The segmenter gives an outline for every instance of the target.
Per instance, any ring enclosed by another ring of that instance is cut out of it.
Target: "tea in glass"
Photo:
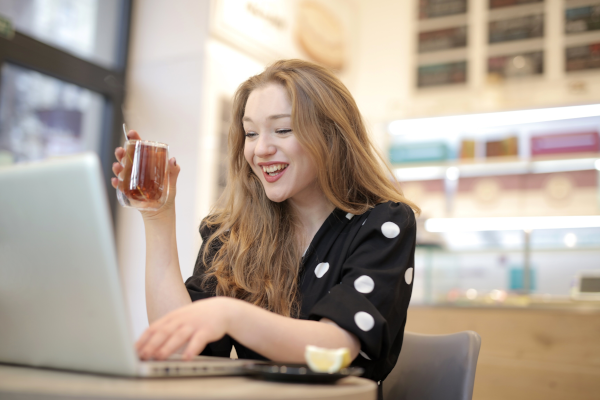
[[[125,154],[121,161],[124,168],[117,186],[117,196],[120,204],[125,207],[133,207],[141,210],[156,211],[167,201],[169,183],[167,171],[168,165],[168,145],[162,143],[142,140],[128,140],[124,146]]]

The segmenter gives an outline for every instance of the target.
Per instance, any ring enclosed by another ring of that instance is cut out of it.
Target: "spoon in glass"
[[[125,123],[123,123],[122,128],[123,126],[123,131],[126,141],[130,140],[129,139],[127,135],[127,128]]]
[[[129,139],[127,135],[127,128],[125,123],[123,123],[122,128],[123,126],[123,131],[126,141],[126,142],[130,140]],[[146,201],[148,201],[148,199],[138,184],[137,186],[136,186],[140,194],[143,196]],[[131,157],[127,151],[125,151],[131,164],[133,164],[133,161]]]

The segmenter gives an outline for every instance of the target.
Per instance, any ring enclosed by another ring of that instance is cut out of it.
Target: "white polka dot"
[[[409,285],[412,283],[413,277],[413,267],[409,268],[405,271],[405,280],[408,285]]]
[[[361,293],[369,293],[373,291],[374,287],[374,283],[373,279],[366,275],[363,275],[356,279],[354,283],[354,286],[357,291]]]
[[[390,239],[398,236],[400,232],[400,229],[398,225],[392,222],[387,222],[383,224],[381,228],[383,235]]]
[[[347,213],[346,216],[347,219],[351,220],[353,218],[354,214],[350,213]]]
[[[317,265],[314,272],[317,277],[320,278],[328,271],[329,267],[329,263],[328,263],[324,262],[326,263],[321,263]]]
[[[356,313],[354,317],[355,322],[358,327],[362,330],[364,331],[368,331],[372,329],[375,323],[374,319],[371,315],[366,312],[361,311],[357,313]]]
[[[364,225],[367,219],[365,219],[365,222],[364,220],[362,225]]]
[[[368,360],[371,360],[370,357],[367,356],[363,351],[359,351],[359,354],[363,357]]]

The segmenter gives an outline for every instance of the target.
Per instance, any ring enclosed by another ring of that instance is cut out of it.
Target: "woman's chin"
[[[278,203],[280,203],[288,199],[288,196],[284,194],[276,193],[272,193],[266,192],[267,197],[272,201]]]

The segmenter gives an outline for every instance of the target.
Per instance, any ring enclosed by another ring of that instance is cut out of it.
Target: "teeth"
[[[265,172],[267,173],[271,173],[284,169],[289,164],[275,164],[268,166],[264,166],[262,167]]]

